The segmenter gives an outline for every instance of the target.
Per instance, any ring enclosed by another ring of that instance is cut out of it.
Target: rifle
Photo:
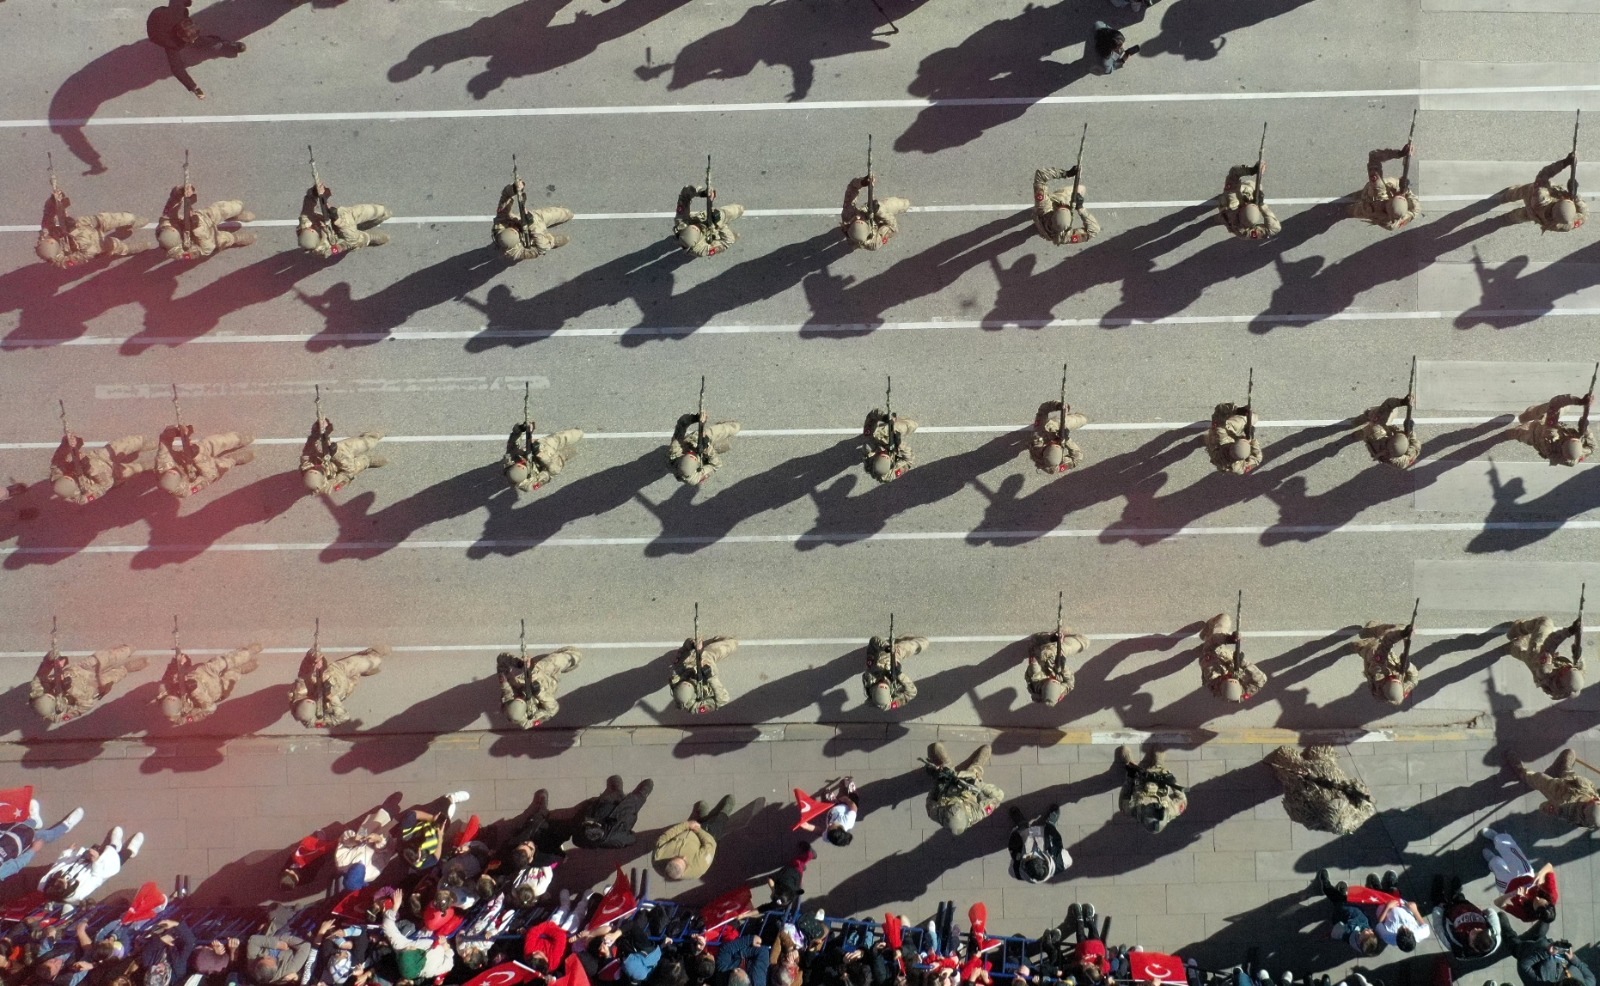
[[[527,216],[528,212],[526,201],[526,190],[521,183],[515,152],[512,156],[513,170],[513,187],[515,191],[519,213],[518,232],[522,244],[525,249],[531,244],[531,232],[528,228]]]
[[[704,409],[705,378],[702,374],[700,385],[697,415],[697,437],[695,448],[700,457],[703,458],[707,442],[706,437],[706,417]]]
[[[1574,643],[1574,661],[1581,661],[1582,637],[1583,628],[1582,624],[1586,593],[1586,583],[1582,583],[1580,590],[1580,601],[1577,617],[1572,625],[1572,632]]]
[[[938,783],[947,784],[952,783],[981,797],[982,791],[975,783],[963,777],[947,764],[935,764],[931,761],[923,757],[915,758],[936,776]]]
[[[1243,660],[1242,633],[1242,589],[1239,589],[1237,598],[1236,606],[1234,640],[1236,660]]]
[[[1060,417],[1058,429],[1058,436],[1065,446],[1067,434],[1065,419],[1067,414],[1066,394],[1067,374],[1068,365],[1064,362],[1060,392]]]
[[[1600,362],[1597,362],[1588,390],[1584,399],[1583,409],[1578,424],[1579,437],[1587,433],[1589,417],[1595,392],[1596,382],[1600,380]]]
[[[886,444],[891,454],[898,450],[899,446],[898,434],[894,426],[895,416],[892,410],[892,376],[886,376],[886,391],[884,423],[887,431]]]
[[[1057,616],[1055,638],[1057,646],[1056,668],[1052,669],[1058,676],[1064,668],[1065,664],[1063,647],[1064,641],[1064,589],[1058,593],[1058,612]]]
[[[521,621],[521,628],[519,640],[519,653],[522,666],[523,683],[526,694],[533,695],[538,691],[531,672],[531,665],[527,659],[526,636],[526,621],[524,617]]]
[[[1245,438],[1254,441],[1255,431],[1253,407],[1253,367],[1250,367],[1247,379],[1247,399],[1244,407],[1246,422]]]
[[[900,669],[897,653],[896,641],[894,629],[894,615],[891,611],[889,619],[889,627],[887,641],[890,673],[891,677],[891,690],[893,690],[894,683],[898,681]]]
[[[873,184],[872,151],[873,138],[869,132],[867,154],[867,189],[868,215],[876,220],[877,208]]]
[[[1578,109],[1575,117],[1572,152],[1572,162],[1568,186],[1569,194],[1576,196],[1577,192],[1577,153],[1579,130],[1581,123],[1581,109]]]
[[[1418,110],[1414,108],[1410,129],[1405,147],[1407,151],[1403,160],[1403,167],[1400,185],[1402,193],[1412,190],[1409,177],[1412,155],[1409,150],[1413,141],[1416,126]]]
[[[171,384],[174,413],[178,439],[182,447],[182,457],[180,463],[184,468],[186,473],[193,464],[196,457],[192,444],[184,430],[184,426],[181,415],[181,405],[179,399],[178,389],[174,383]],[[174,448],[173,453],[175,458],[179,457],[179,451]]]
[[[1080,139],[1080,146],[1075,166],[1073,170],[1073,186],[1069,197],[1074,211],[1083,209],[1084,200],[1077,190],[1078,186],[1082,181],[1082,162],[1088,126],[1086,121]],[[1069,216],[1069,230],[1071,227],[1072,217]]]
[[[708,154],[704,185],[707,204],[706,215],[706,220],[708,228],[716,222],[713,212],[714,191],[711,184],[712,176],[712,156]]]
[[[180,208],[180,213],[182,224],[180,231],[180,241],[185,253],[191,248],[191,237],[192,215],[188,192],[190,184],[189,163],[189,152],[186,147],[184,154],[184,160],[182,178],[182,194]]]
[[[1410,621],[1405,628],[1404,644],[1401,656],[1400,665],[1402,675],[1410,666],[1410,655],[1420,602],[1420,597],[1417,597],[1414,606]]]
[[[325,716],[325,705],[324,696],[325,686],[323,670],[314,667],[310,690],[315,702],[316,722],[321,723]],[[311,652],[314,658],[321,658],[320,643],[320,617],[315,617],[314,622],[314,637]]]
[[[61,195],[61,193],[53,167],[53,154],[47,150],[47,171],[52,191],[52,196],[56,197]]]
[[[308,144],[308,155],[313,176],[314,188],[325,219],[330,223],[336,218],[336,212],[329,202],[329,194],[319,177],[312,146]]]
[[[59,656],[58,651],[58,629],[57,618],[55,614],[52,615],[52,628],[50,638],[50,649],[49,653],[53,657]]]
[[[1264,165],[1264,150],[1266,141],[1268,124],[1264,122],[1262,136],[1258,152],[1255,175],[1255,204],[1259,206],[1264,203],[1264,183],[1262,172]]]
[[[51,232],[53,236],[59,239],[65,238],[69,233],[65,222],[65,210],[62,204],[65,200],[65,195],[60,190],[53,167],[53,155],[47,150],[47,171],[52,191],[52,200],[56,202],[56,208],[54,212],[57,218],[57,223]]]
[[[58,398],[59,416],[61,421],[64,438],[70,435],[70,429],[64,404],[64,400]]]
[[[1413,436],[1416,395],[1417,359],[1414,354],[1412,361],[1407,400],[1407,408],[1404,423],[1404,431],[1409,439]]]

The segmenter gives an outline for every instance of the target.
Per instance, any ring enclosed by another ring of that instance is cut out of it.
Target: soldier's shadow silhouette
[[[1467,546],[1468,553],[1513,551],[1534,544],[1551,536],[1560,529],[1562,522],[1600,507],[1600,476],[1591,468],[1576,472],[1572,477],[1537,497],[1523,499],[1525,485],[1519,477],[1501,482],[1497,465],[1491,462],[1489,481],[1493,502],[1484,521],[1485,529],[1474,536]]]
[[[552,757],[577,746],[578,738],[575,730],[608,726],[618,718],[633,710],[644,698],[667,687],[670,660],[676,650],[632,664],[623,670],[607,673],[602,679],[566,691],[560,696],[561,708],[557,719],[548,726],[527,730],[508,730],[499,733],[489,748],[491,755],[537,759]],[[496,718],[497,731],[504,721]]]
[[[800,713],[821,695],[837,685],[847,683],[865,667],[866,647],[862,646],[795,671],[789,671],[743,693],[734,694],[730,702],[714,713],[701,715],[681,711],[670,703],[654,715],[664,725],[685,727],[688,731],[674,750],[675,755],[683,758],[736,750],[759,740],[762,734],[758,724],[781,721]],[[716,726],[718,746],[705,746],[705,739],[696,739],[695,727]],[[760,660],[750,653],[737,653],[730,661]],[[666,684],[666,669],[662,668],[662,685]]]
[[[365,490],[343,503],[327,500],[326,505],[339,527],[338,539],[320,552],[319,559],[325,563],[345,559],[369,560],[390,550],[428,526],[482,509],[491,496],[508,491],[499,463],[495,462],[453,476],[375,511],[371,509],[377,497],[373,490]]]
[[[1592,244],[1576,250],[1559,261],[1524,274],[1530,265],[1528,256],[1519,256],[1495,268],[1489,268],[1475,252],[1473,260],[1481,288],[1481,300],[1455,319],[1455,328],[1470,329],[1480,324],[1495,328],[1510,328],[1532,322],[1554,310],[1556,300],[1570,294],[1575,294],[1600,284],[1600,268],[1595,267],[1600,253]]]
[[[140,761],[139,770],[143,774],[204,772],[226,763],[226,745],[232,740],[261,733],[279,721],[289,711],[283,689],[275,686],[266,686],[242,696],[231,696],[218,705],[217,711],[201,722],[175,726],[162,717],[157,706],[152,704],[148,714],[150,727],[142,741],[151,749],[151,754]],[[240,684],[250,682],[247,676]]]
[[[190,267],[173,261],[158,267],[139,284],[138,300],[145,308],[144,329],[122,342],[121,353],[135,356],[156,345],[175,346],[197,339],[216,328],[224,317],[281,296],[299,281],[325,266],[297,249],[262,258],[225,274],[184,295],[178,297],[179,277]]]
[[[661,449],[653,449],[631,461],[583,475],[572,475],[586,468],[580,453],[576,466],[569,464],[552,490],[535,492],[523,503],[517,506],[509,488],[488,501],[489,512],[481,537],[466,550],[468,559],[478,559],[495,555],[510,557],[536,547],[557,536],[568,525],[588,517],[598,516],[625,505],[642,488],[665,477],[666,461]]]
[[[148,547],[132,557],[130,564],[133,570],[149,570],[193,560],[218,543],[229,533],[249,525],[267,522],[284,513],[297,501],[306,497],[307,491],[296,471],[275,473],[209,498],[196,510],[180,517],[178,500],[169,496],[164,499],[173,501],[149,516],[150,535]],[[219,485],[245,480],[231,471]],[[261,468],[255,463],[249,463],[241,469]],[[216,486],[206,492],[215,494]]]
[[[0,313],[18,312],[17,325],[0,343],[0,350],[39,348],[59,345],[87,335],[89,323],[125,305],[136,303],[150,271],[164,258],[160,251],[151,250],[109,262],[97,262],[62,271],[38,262],[0,276]]]
[[[31,506],[20,509],[0,522],[0,542],[13,541],[3,563],[4,570],[17,570],[32,565],[52,565],[71,557],[91,545],[102,535],[114,530],[143,524],[152,513],[173,510],[174,497],[156,487],[152,473],[145,472],[120,483],[104,498],[81,506],[53,497],[49,482],[42,482],[29,487],[24,496]]]
[[[104,755],[107,744],[117,738],[137,734],[148,726],[152,717],[159,714],[155,704],[159,683],[151,681],[130,685],[125,678],[113,694],[104,698],[83,716],[53,727],[30,712],[21,726],[22,737],[19,742],[27,749],[20,762],[24,768],[57,768],[89,763]]]
[[[394,329],[404,326],[412,317],[452,301],[461,302],[465,296],[506,271],[508,264],[489,249],[478,247],[412,272],[372,293],[356,299],[349,281],[336,282],[316,296],[295,290],[296,297],[324,318],[325,328],[305,344],[308,350],[318,353],[334,347],[353,347],[385,341]]]
[[[376,724],[363,727],[357,737],[336,728],[330,735],[351,738],[349,748],[332,762],[333,774],[346,774],[359,771],[380,775],[399,768],[423,756],[437,737],[464,731],[488,710],[497,708],[498,686],[493,677],[476,677],[428,697]]]

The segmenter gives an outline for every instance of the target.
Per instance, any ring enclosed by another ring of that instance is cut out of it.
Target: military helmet
[[[1050,705],[1056,705],[1066,694],[1065,684],[1054,678],[1049,678],[1042,683],[1040,691],[1041,698],[1044,703]]]
[[[186,478],[177,470],[171,469],[162,472],[158,479],[158,484],[164,490],[170,493],[177,494],[184,492],[188,485]]]
[[[180,721],[184,715],[183,701],[177,695],[169,695],[161,699],[159,704],[160,710],[164,716],[173,721]]]
[[[1555,676],[1555,689],[1559,698],[1570,698],[1579,694],[1584,684],[1584,677],[1582,671],[1575,667],[1568,666],[1559,669]]]
[[[1397,706],[1402,705],[1405,699],[1403,683],[1395,678],[1387,678],[1378,684],[1377,689],[1378,697],[1386,703]]]
[[[685,224],[677,233],[678,242],[684,249],[692,249],[702,243],[705,237],[700,228],[692,224]]]
[[[892,692],[888,682],[880,679],[867,688],[867,696],[870,703],[873,707],[881,711],[885,711],[893,708]]]
[[[64,252],[60,243],[53,237],[46,235],[41,235],[36,243],[36,254],[41,260],[53,263],[61,257]]]
[[[181,234],[174,226],[164,225],[158,228],[156,235],[157,242],[164,249],[171,250],[183,247],[183,238]]]
[[[846,229],[846,235],[854,243],[858,245],[865,245],[872,241],[873,235],[872,227],[863,219],[858,218],[849,223]]]
[[[1387,440],[1386,447],[1388,455],[1393,458],[1403,458],[1409,454],[1411,442],[1408,436],[1402,432],[1392,432]]]
[[[307,489],[314,493],[320,493],[327,485],[327,478],[321,470],[315,469],[307,469],[302,472],[302,479]]]
[[[76,481],[71,476],[62,476],[53,481],[52,488],[55,495],[64,499],[73,499],[79,497],[82,493]]]
[[[867,461],[867,470],[874,477],[878,479],[888,479],[893,471],[893,463],[892,456],[885,452],[878,452],[870,457]]]
[[[1237,213],[1237,220],[1243,227],[1256,227],[1263,224],[1264,217],[1261,209],[1252,202],[1245,202],[1239,209]]]
[[[1241,437],[1229,445],[1228,450],[1228,456],[1234,461],[1246,461],[1251,455],[1252,450],[1250,440]]]
[[[693,709],[696,703],[697,696],[693,683],[687,680],[681,680],[672,687],[672,695],[675,703],[682,709]]]
[[[1223,682],[1223,696],[1226,700],[1235,702],[1242,701],[1244,696],[1244,691],[1241,683],[1236,679],[1230,677]]]
[[[1067,232],[1071,224],[1071,212],[1067,205],[1057,205],[1050,213],[1047,221],[1052,232],[1059,234]]]
[[[294,703],[292,709],[292,717],[304,725],[315,725],[317,718],[316,703],[309,699],[303,699]]]
[[[315,250],[320,244],[322,239],[314,227],[307,225],[301,227],[297,234],[297,240],[300,247],[307,250]]]
[[[510,481],[516,484],[525,483],[532,473],[527,462],[520,459],[505,467],[505,474]]]
[[[57,711],[57,701],[52,695],[41,695],[32,699],[31,705],[34,711],[41,716],[47,718],[53,717]]]
[[[498,245],[502,250],[511,250],[521,247],[522,243],[520,231],[514,227],[504,227],[496,233],[495,238]]]
[[[1394,195],[1386,202],[1386,212],[1392,219],[1403,220],[1410,216],[1410,208],[1408,199],[1402,195]]]
[[[688,482],[694,480],[697,476],[700,465],[699,457],[690,451],[676,458],[672,464],[675,474],[680,480]]]
[[[1046,465],[1053,469],[1058,468],[1064,460],[1064,451],[1062,445],[1058,442],[1050,442],[1041,449],[1041,458]]]
[[[1570,199],[1563,198],[1554,205],[1554,215],[1557,221],[1563,224],[1573,225],[1577,219],[1577,211],[1576,204]]]
[[[528,722],[530,718],[527,703],[520,699],[513,699],[503,704],[503,710],[508,719],[519,725]]]
[[[1560,446],[1562,457],[1566,460],[1572,462],[1580,461],[1583,457],[1583,443],[1578,436],[1564,438]]]

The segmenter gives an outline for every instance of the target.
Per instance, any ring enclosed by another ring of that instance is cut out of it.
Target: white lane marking
[[[551,642],[527,642],[529,650],[550,650],[570,646],[580,650],[668,650],[681,646],[683,638],[659,641]],[[740,648],[757,647],[863,646],[866,637],[827,637],[823,638],[803,638],[739,639]],[[440,653],[517,651],[519,643],[483,643],[479,644],[394,645],[389,648],[394,653]],[[1351,626],[1335,629],[1248,630],[1250,638],[1315,639],[1334,636],[1356,637],[1360,628]],[[1199,637],[1193,632],[1156,631],[1141,633],[1114,633],[1084,634],[1092,642],[1118,642],[1132,640],[1180,640]],[[932,643],[956,644],[973,643],[989,644],[1025,641],[1036,630],[1030,629],[1018,633],[985,635],[930,636]],[[1482,634],[1495,628],[1427,628],[1419,626],[1414,633],[1420,637],[1449,637]],[[185,645],[184,652],[193,655],[216,655],[229,652],[236,647],[197,648]],[[303,647],[263,647],[262,654],[303,655],[307,649]],[[370,644],[353,643],[348,645],[328,644],[321,649],[329,653],[362,650]],[[41,651],[0,651],[0,659],[39,658]],[[170,646],[135,650],[140,655],[171,656]],[[70,657],[87,656],[92,652],[63,650],[63,654]]]
[[[1510,612],[1525,617],[1547,614],[1558,623],[1565,623],[1567,614],[1575,612],[1584,584],[1589,581],[1600,583],[1600,562],[1549,562],[1525,561],[1514,555],[1478,561],[1419,559],[1413,562],[1412,587],[1417,597],[1426,601],[1431,609],[1477,613]]]
[[[1126,326],[1180,326],[1248,324],[1295,325],[1328,322],[1418,321],[1454,319],[1470,313],[1488,322],[1495,318],[1600,316],[1600,308],[1474,309],[1348,312],[1328,313],[1180,315],[1149,318],[1121,317],[994,320],[930,320],[859,323],[717,324],[694,326],[615,327],[584,329],[521,329],[480,325],[471,329],[398,329],[368,332],[248,333],[211,333],[195,337],[85,335],[69,339],[11,338],[0,339],[0,350],[78,346],[92,347],[121,346],[132,341],[149,346],[224,344],[303,344],[313,341],[330,344],[355,344],[391,341],[417,342],[504,338],[509,339],[679,337],[713,335],[780,334],[789,335],[854,335],[893,331],[925,331],[1082,328]]]
[[[549,379],[543,376],[497,376],[491,377],[400,378],[358,378],[346,380],[312,381],[246,381],[177,384],[179,399],[216,398],[246,396],[311,395],[320,387],[325,394],[346,394],[487,391],[522,391],[525,384],[534,389],[549,389]],[[170,383],[116,383],[95,385],[94,397],[103,400],[132,399],[157,399],[170,401],[173,395]]]
[[[834,110],[921,109],[940,107],[960,107],[1252,101],[1448,97],[1483,95],[1600,92],[1598,84],[1554,84],[1550,85],[1257,92],[1193,92],[1122,94],[1062,95],[1039,97],[975,97],[932,99],[900,99],[691,104],[652,104],[564,107],[532,107],[210,115],[97,117],[89,119],[0,119],[0,129],[28,129],[56,127],[147,126],[178,126],[203,124],[288,123],[364,121],[395,122],[447,119],[694,114],[705,115],[733,112],[770,112]]]
[[[317,542],[226,542],[209,544],[91,545],[83,547],[34,546],[0,549],[0,557],[14,555],[43,556],[87,554],[183,554],[192,556],[211,553],[327,552],[334,555],[403,549],[418,550],[521,550],[549,547],[636,547],[670,545],[731,545],[985,540],[990,541],[1017,541],[1063,538],[1127,539],[1219,536],[1366,534],[1385,536],[1401,533],[1479,533],[1490,531],[1600,530],[1600,520],[1555,521],[1293,525],[1188,526],[1175,528],[1130,528],[887,532],[833,532],[793,534],[695,536],[673,535],[614,537],[554,537],[542,539],[489,539]]]
[[[1207,421],[1185,422],[1099,422],[1087,424],[1072,431],[1166,431],[1184,429],[1199,432],[1207,428]],[[440,444],[476,442],[497,443],[506,441],[506,434],[463,434],[459,435],[386,435],[383,441],[393,443]],[[916,434],[1001,434],[1026,431],[1031,428],[1031,423],[990,425],[919,426]],[[792,428],[788,429],[742,429],[739,438],[756,437],[853,436],[862,432],[854,428]],[[1257,422],[1258,429],[1330,427],[1345,424],[1355,427],[1351,418],[1336,419],[1289,419]],[[669,440],[672,432],[613,432],[585,431],[585,439],[608,440]],[[1417,425],[1482,424],[1510,416],[1508,412],[1499,416],[1414,418]],[[0,451],[55,449],[60,440],[23,442],[0,442]],[[256,437],[254,445],[301,445],[306,439],[299,437]],[[90,446],[111,440],[106,438],[85,439]],[[1563,416],[1576,419],[1576,414],[1569,412]],[[547,433],[535,433],[540,438]]]
[[[1032,208],[1027,202],[1014,203],[913,206],[908,211],[912,213],[1021,213]],[[1214,205],[1215,199],[1196,200],[1092,202],[1096,210],[1142,209],[1179,209]],[[385,225],[492,224],[494,215],[449,215],[445,216],[397,216],[385,221]],[[807,207],[784,209],[746,209],[745,218],[823,216],[839,216],[839,207]],[[670,211],[654,212],[576,213],[573,221],[650,220],[671,220],[675,214]],[[1290,198],[1272,197],[1275,206],[1311,206],[1353,201],[1353,195],[1330,197]],[[1426,202],[1458,202],[1479,201],[1499,191],[1498,187],[1482,194],[1431,195],[1419,197]],[[295,227],[298,219],[256,219],[245,225],[251,228],[266,227]],[[40,227],[36,224],[0,224],[0,233],[37,233]],[[155,223],[149,223],[143,229],[155,229]]]

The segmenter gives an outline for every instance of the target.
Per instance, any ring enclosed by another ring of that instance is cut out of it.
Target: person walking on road
[[[188,48],[213,49],[220,48],[230,57],[244,52],[247,46],[241,42],[227,40],[215,35],[201,35],[188,12],[193,0],[169,0],[167,4],[153,8],[147,17],[147,38],[163,49],[172,75],[199,99],[205,99],[206,95],[189,74],[178,53]]]

